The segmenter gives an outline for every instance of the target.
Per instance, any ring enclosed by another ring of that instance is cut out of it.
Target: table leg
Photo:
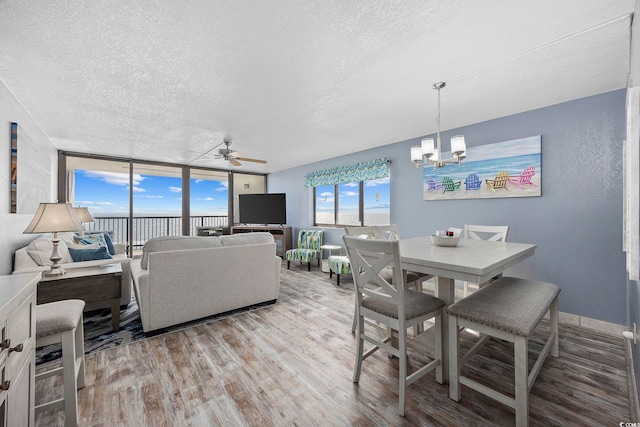
[[[442,348],[442,366],[443,380],[448,383],[449,377],[449,321],[448,316],[445,312],[442,317],[442,340],[441,344]],[[455,280],[438,276],[435,278],[436,284],[436,296],[445,302],[446,306],[454,303],[455,299]]]
[[[119,322],[121,321],[119,320],[120,314],[120,298],[116,298],[111,300],[112,325],[113,330],[114,332],[118,332],[120,328]]]

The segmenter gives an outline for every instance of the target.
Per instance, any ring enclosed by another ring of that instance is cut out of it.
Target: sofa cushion
[[[111,259],[112,257],[108,252],[107,246],[100,246],[92,249],[80,249],[68,248],[69,252],[74,262],[88,261],[104,259]]]
[[[40,266],[51,266],[52,264],[50,259],[53,249],[52,237],[41,237],[32,241],[27,247],[27,252],[34,262]],[[62,258],[60,263],[66,263],[73,262],[68,250],[67,246],[64,241],[61,240],[58,245],[58,252]]]
[[[149,253],[156,252],[179,250],[200,249],[221,247],[222,245],[219,237],[174,236],[163,236],[150,239],[144,244],[141,264],[141,268],[147,269]]]
[[[267,232],[253,232],[251,233],[245,233],[230,235],[224,235],[220,237],[221,244],[226,247],[231,246],[239,246],[255,244],[268,243],[273,243],[274,241],[273,235]]]

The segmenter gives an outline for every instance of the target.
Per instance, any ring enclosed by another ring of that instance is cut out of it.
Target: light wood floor
[[[421,425],[430,426],[507,426],[515,424],[512,410],[463,386],[459,404],[449,399],[447,386],[437,384],[433,372],[408,388],[405,418],[397,416],[397,360],[379,351],[364,361],[360,384],[351,383],[355,354],[355,336],[350,333],[353,310],[353,286],[351,280],[343,278],[340,288],[317,268],[309,274],[305,267],[293,266],[289,272],[284,264],[280,299],[275,305],[88,355],[86,387],[79,391],[79,426],[371,426]],[[623,339],[576,327],[560,325],[560,357],[547,359],[531,391],[530,426],[611,426],[630,421]],[[511,346],[493,341],[472,359],[474,376],[507,391],[513,383]],[[35,418],[38,426],[63,425],[63,412],[49,412]],[[37,385],[37,399],[56,390],[56,384],[43,382]],[[424,356],[412,353],[408,359],[412,368],[425,361]],[[530,347],[531,361],[540,347],[534,340]]]

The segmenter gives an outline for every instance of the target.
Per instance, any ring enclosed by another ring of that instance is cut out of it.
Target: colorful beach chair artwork
[[[436,182],[432,177],[428,177],[426,181],[427,187],[427,191],[436,191],[444,187],[442,182]]]
[[[489,179],[485,180],[488,188],[495,193],[495,190],[503,188],[509,191],[508,184],[509,186],[509,175],[508,171],[500,171],[493,180]]]
[[[465,184],[465,193],[470,190],[480,190],[482,181],[481,180],[477,174],[471,174],[466,177],[464,184]]]
[[[461,185],[461,181],[454,182],[450,177],[444,177],[443,180],[442,184],[443,188],[443,194],[447,192],[452,192],[455,194],[459,189]]]
[[[509,177],[509,182],[514,184],[520,188],[522,188],[526,185],[538,186],[534,183],[530,181],[535,174],[535,167],[532,165],[525,168],[520,175],[516,176]]]

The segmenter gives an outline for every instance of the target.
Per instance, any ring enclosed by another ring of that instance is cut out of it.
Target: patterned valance
[[[349,165],[311,172],[305,175],[305,187],[314,187],[328,185],[334,185],[342,183],[357,182],[368,180],[384,178],[389,177],[389,167],[387,158],[382,158],[378,159]]]

